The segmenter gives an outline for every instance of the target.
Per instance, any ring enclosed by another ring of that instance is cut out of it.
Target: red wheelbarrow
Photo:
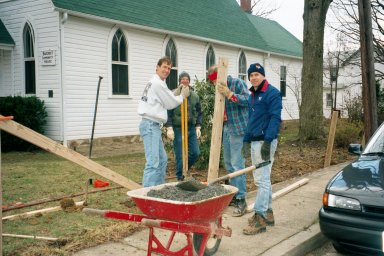
[[[131,197],[143,214],[133,214],[122,212],[84,208],[82,211],[88,214],[96,214],[108,218],[138,222],[150,228],[147,256],[154,252],[163,255],[186,256],[184,255],[193,256],[193,248],[197,252],[199,256],[204,256],[212,255],[217,251],[223,236],[230,237],[232,231],[229,227],[225,228],[222,225],[222,219],[221,215],[229,204],[232,198],[239,190],[235,187],[227,185],[223,185],[229,192],[222,195],[195,202],[183,202],[151,197],[147,196],[148,191],[155,189],[160,189],[165,186],[176,185],[178,182],[132,190],[126,193]],[[182,248],[176,251],[171,251],[173,240],[176,233],[181,233],[186,236],[187,244]],[[163,245],[160,240],[156,237],[154,230],[156,228],[172,231],[168,240],[167,245]]]

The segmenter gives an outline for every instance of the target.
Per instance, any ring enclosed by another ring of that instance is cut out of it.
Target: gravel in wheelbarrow
[[[143,213],[152,218],[161,219],[179,222],[195,223],[200,222],[205,223],[215,221],[223,212],[230,202],[233,196],[238,192],[238,188],[228,185],[221,185],[207,186],[207,188],[194,192],[184,190],[176,187],[177,182],[128,191],[127,194],[135,202],[137,206]]]

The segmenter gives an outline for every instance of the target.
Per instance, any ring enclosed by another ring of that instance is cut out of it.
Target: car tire
[[[348,252],[340,243],[336,242],[332,242],[334,249],[339,253],[344,254],[348,254]]]
[[[211,236],[208,240],[204,252],[203,256],[209,256],[214,255],[217,251],[221,242],[221,238],[219,239],[215,236]],[[193,236],[193,242],[194,248],[197,254],[199,252],[203,238],[203,236],[202,234],[194,233]]]

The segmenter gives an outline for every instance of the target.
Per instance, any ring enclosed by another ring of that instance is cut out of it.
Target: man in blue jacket
[[[274,226],[274,219],[272,207],[272,189],[270,177],[274,156],[277,146],[277,140],[280,128],[281,121],[282,99],[280,91],[270,84],[268,82],[265,77],[265,72],[263,66],[258,63],[249,65],[248,74],[248,78],[253,86],[250,88],[251,94],[248,99],[249,111],[249,117],[247,129],[244,139],[245,142],[251,143],[251,152],[252,164],[255,165],[264,161],[272,161],[269,165],[256,169],[253,173],[255,183],[258,188],[254,205],[254,215],[248,221],[249,226],[243,229],[244,235],[254,235],[261,232],[265,232],[267,225]]]

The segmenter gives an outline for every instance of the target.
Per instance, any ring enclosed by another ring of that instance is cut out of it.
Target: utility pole
[[[371,0],[358,0],[359,20],[360,32],[361,58],[362,80],[362,94],[363,98],[364,120],[364,126],[365,142],[368,142],[369,138],[371,137],[378,126],[377,121],[377,104],[375,84],[375,72],[374,68],[373,47],[372,21],[371,8]]]

